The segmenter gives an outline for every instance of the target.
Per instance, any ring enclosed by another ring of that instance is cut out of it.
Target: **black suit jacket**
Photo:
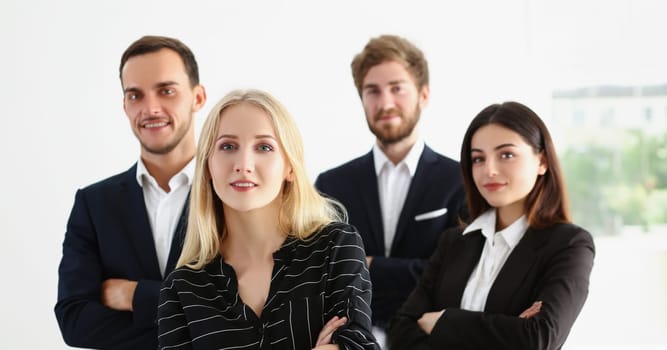
[[[162,280],[151,229],[146,210],[142,189],[136,181],[136,164],[127,171],[99,182],[77,191],[73,208],[68,223],[63,245],[63,254],[59,269],[58,296],[55,312],[65,343],[72,346],[94,348],[133,349],[157,349],[157,328],[156,319],[159,291]],[[102,305],[100,299],[102,282],[109,278],[120,278],[138,281],[133,302],[133,312],[116,311]],[[186,226],[187,201],[174,235],[165,274],[173,270],[180,253]]]
[[[459,213],[464,204],[464,198],[459,163],[437,153],[425,146],[409,188],[397,226],[389,257],[385,257],[384,231],[378,191],[378,187],[372,151],[363,156],[320,174],[314,184],[322,193],[339,201],[346,207],[349,217],[349,223],[356,227],[363,239],[366,255],[374,257],[370,267],[370,273],[373,286],[372,301],[373,323],[384,328],[390,318],[405,300],[418,281],[427,259],[433,252],[442,233],[448,228],[458,225]],[[440,216],[417,220],[416,215],[431,213],[445,207],[448,211]]]
[[[507,259],[489,292],[484,312],[475,312],[459,309],[466,284],[482,253],[485,239],[480,230],[462,236],[461,229],[449,230],[444,236],[417,286],[391,323],[388,338],[391,349],[532,349],[560,349],[568,336],[570,330],[584,303],[588,293],[589,280],[594,258],[594,244],[591,235],[581,228],[570,224],[559,224],[547,229],[529,229]],[[429,337],[417,326],[417,321],[424,312],[440,311],[446,310],[436,323]],[[522,319],[517,316],[535,301],[543,301],[540,313],[529,319]]]

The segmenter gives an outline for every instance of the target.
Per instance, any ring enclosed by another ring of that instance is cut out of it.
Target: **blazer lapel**
[[[188,192],[180,218],[174,233],[170,249],[170,251],[165,272],[165,278],[168,273],[174,270],[182,249],[187,228],[189,210],[190,192]]]
[[[373,155],[371,150],[364,158],[359,172],[360,176],[359,186],[358,190],[361,194],[362,200],[366,209],[365,213],[371,230],[370,235],[375,243],[375,247],[369,251],[385,252],[384,232],[382,220],[382,214],[380,206],[378,190],[377,177],[374,165]]]
[[[433,151],[429,147],[425,146],[420,158],[415,174],[412,178],[406,199],[403,205],[392,244],[392,252],[407,233],[407,228],[414,219],[415,207],[419,205],[424,193],[433,182],[427,178],[430,172],[430,168],[436,159]],[[412,236],[407,239],[414,239]]]
[[[441,281],[448,287],[439,289],[439,286],[433,286],[441,293],[442,305],[449,307],[460,307],[462,296],[472,272],[479,262],[485,241],[485,238],[479,230],[463,235],[454,243],[450,252],[445,258],[446,262]]]
[[[134,249],[134,253],[146,273],[151,276],[155,276],[156,279],[161,279],[161,275],[160,271],[151,227],[149,222],[144,200],[142,189],[137,182],[136,177],[136,164],[126,173],[127,175],[121,185],[127,199],[127,204],[123,206],[124,214],[124,218],[123,223],[125,226],[124,234],[128,235]]]
[[[529,229],[510,254],[505,263],[499,272],[489,292],[485,307],[485,311],[494,312],[505,312],[509,306],[507,301],[511,300],[516,290],[519,290],[526,276],[536,262],[537,258],[536,251],[544,240],[545,235],[541,234],[539,230]]]

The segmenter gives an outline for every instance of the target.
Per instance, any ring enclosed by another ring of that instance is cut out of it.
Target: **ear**
[[[285,181],[289,182],[293,182],[295,180],[294,177],[294,173],[292,168],[290,167],[287,174],[285,178]]]
[[[538,175],[545,175],[548,170],[548,165],[544,151],[541,151],[540,154],[540,161],[538,167]]]
[[[427,105],[430,94],[430,88],[428,84],[427,84],[423,86],[419,92],[419,103],[420,111],[424,109]]]
[[[205,103],[207,98],[206,91],[203,85],[199,84],[193,88],[194,98],[192,109],[193,113],[198,111],[203,107]]]

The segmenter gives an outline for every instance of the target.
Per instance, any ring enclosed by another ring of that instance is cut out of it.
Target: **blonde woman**
[[[305,171],[302,140],[294,121],[281,103],[267,93],[256,90],[230,92],[214,107],[203,126],[198,146],[195,175],[191,196],[188,230],[177,268],[163,283],[158,311],[159,349],[187,348],[278,349],[378,349],[371,332],[370,306],[371,286],[361,239],[354,227],[342,222],[340,207],[319,195],[310,182]]]

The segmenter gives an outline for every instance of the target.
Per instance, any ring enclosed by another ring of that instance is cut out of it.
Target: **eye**
[[[139,94],[135,92],[128,92],[130,93],[126,93],[126,99],[130,101],[134,101],[138,99],[139,99]]]
[[[235,150],[236,148],[236,146],[230,143],[222,143],[219,145],[219,149],[223,151],[228,151]]]
[[[499,156],[503,159],[509,159],[514,158],[514,154],[510,152],[504,152]]]
[[[173,95],[175,92],[175,90],[171,88],[165,88],[161,90],[161,94],[164,95]]]
[[[476,164],[480,163],[484,161],[484,158],[480,156],[473,156],[471,159],[471,160],[473,164]]]
[[[377,95],[379,92],[380,91],[376,88],[367,88],[364,92],[365,95],[371,95],[369,96]]]
[[[394,93],[399,93],[403,90],[402,87],[403,86],[397,85],[393,86],[392,85],[391,91]]]
[[[260,151],[265,152],[269,152],[273,151],[273,147],[271,145],[267,144],[261,144],[256,148]]]

